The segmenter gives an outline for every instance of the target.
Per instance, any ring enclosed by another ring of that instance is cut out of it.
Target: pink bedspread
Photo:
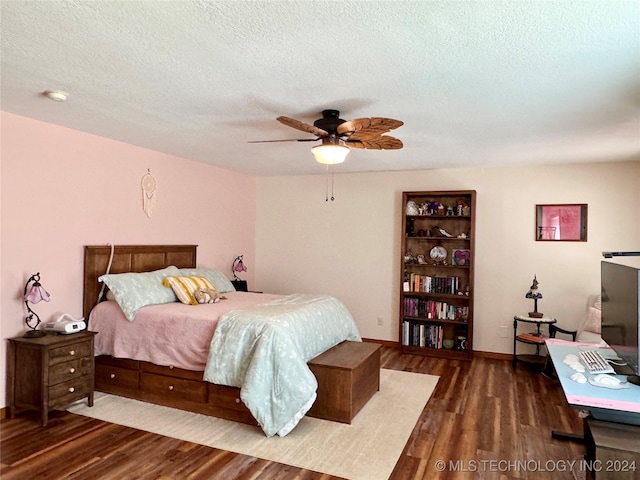
[[[108,355],[118,358],[125,358],[149,362],[163,366],[172,366],[189,370],[204,371],[207,360],[210,345],[219,317],[228,311],[244,309],[282,297],[279,295],[244,292],[229,292],[224,294],[228,298],[217,303],[192,306],[177,302],[168,304],[147,306],[138,311],[133,322],[127,320],[118,304],[113,301],[102,302],[93,309],[89,317],[89,330],[98,332],[95,338],[95,355]]]

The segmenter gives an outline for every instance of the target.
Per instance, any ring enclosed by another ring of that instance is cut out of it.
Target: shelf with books
[[[403,321],[402,328],[401,340],[403,351],[425,355],[463,359],[467,359],[469,352],[467,344],[467,329],[458,329],[459,325],[455,325],[451,322],[441,321],[436,323],[417,320],[407,318]]]
[[[469,309],[468,305],[457,303],[450,303],[445,301],[414,297],[405,296],[404,301],[404,313],[403,317],[418,317],[427,320],[449,320],[468,323],[469,313]]]
[[[402,211],[401,271],[399,317],[400,342],[403,351],[450,358],[470,359],[473,351],[473,278],[475,211],[475,191],[424,191],[424,192],[403,192]]]

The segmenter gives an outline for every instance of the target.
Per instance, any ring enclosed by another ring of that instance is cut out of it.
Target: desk
[[[578,355],[579,348],[598,348],[593,344],[588,344],[576,342],[569,342],[557,339],[546,339],[546,345],[568,403],[574,408],[588,410],[595,419],[640,425],[640,387],[632,384],[628,389],[615,390],[594,386],[589,383],[580,384],[570,379],[571,375],[576,372],[563,362],[567,354]],[[585,372],[585,376],[589,377],[589,373]]]
[[[590,417],[585,422],[585,441],[587,448],[587,460],[600,469],[595,471],[596,480],[621,479],[640,480],[640,464],[636,461],[635,470],[621,471],[622,464],[630,459],[637,459],[640,434],[640,386],[631,384],[629,389],[615,390],[594,386],[589,383],[580,384],[569,379],[575,371],[563,362],[567,354],[578,355],[580,348],[598,348],[593,344],[571,342],[555,339],[546,339],[546,345],[567,401],[572,408],[590,411]],[[589,374],[585,371],[584,375],[588,378]]]

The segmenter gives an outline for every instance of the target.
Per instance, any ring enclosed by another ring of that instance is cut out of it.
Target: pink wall
[[[256,189],[255,178],[180,158],[8,113],[1,112],[1,137],[0,158],[1,186],[0,326],[3,339],[22,334],[25,310],[21,298],[23,286],[30,274],[40,271],[42,285],[51,293],[51,301],[38,303],[34,309],[45,322],[64,312],[80,317],[82,310],[83,245],[126,244],[198,244],[198,261],[200,265],[218,268],[230,277],[231,262],[236,255],[243,254],[249,271],[243,276],[252,284],[255,249]],[[157,181],[158,201],[153,215],[148,219],[143,211],[140,181],[149,168]],[[3,340],[0,350],[0,404],[5,407],[6,344]]]

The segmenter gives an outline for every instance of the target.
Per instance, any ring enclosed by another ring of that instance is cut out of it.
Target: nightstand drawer
[[[91,359],[87,357],[82,358],[51,366],[49,370],[49,384],[50,386],[86,375],[90,374],[91,370]]]
[[[91,390],[91,377],[87,375],[82,377],[64,382],[60,384],[49,387],[49,395],[48,408],[51,409],[58,408],[66,406],[74,401],[88,396]]]
[[[63,347],[51,348],[49,352],[49,357],[50,365],[54,365],[60,363],[79,358],[91,356],[91,343],[87,341],[82,342],[76,343],[64,346]]]

